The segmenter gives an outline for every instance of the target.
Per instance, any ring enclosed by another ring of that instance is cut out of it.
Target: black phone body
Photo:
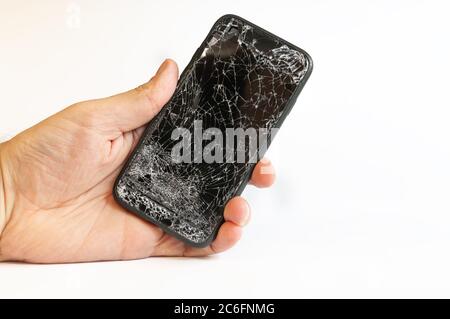
[[[166,232],[195,247],[205,247],[214,239],[223,220],[223,210],[228,200],[242,192],[248,182],[257,159],[261,158],[272,140],[275,130],[279,128],[290,111],[312,70],[312,60],[305,51],[245,20],[235,15],[225,15],[217,20],[181,75],[175,92],[171,99],[148,125],[137,146],[127,161],[115,182],[113,193],[117,202],[130,211],[162,228]],[[245,133],[243,139],[227,133],[233,130]],[[250,133],[256,130],[256,136]]]

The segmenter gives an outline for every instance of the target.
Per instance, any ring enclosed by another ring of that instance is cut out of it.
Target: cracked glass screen
[[[228,153],[216,148],[211,152],[216,160],[211,163],[204,160],[187,162],[174,161],[172,152],[181,139],[173,139],[173,131],[179,128],[185,128],[183,136],[192,133],[191,139],[184,140],[185,145],[194,149],[193,144],[198,141],[194,134],[195,126],[200,126],[204,133],[209,128],[215,128],[223,132],[223,145],[225,145],[226,128],[266,129],[270,138],[270,131],[288,111],[288,101],[307,73],[311,63],[303,52],[251,25],[236,17],[226,16],[217,22],[183,74],[172,99],[149,125],[144,137],[121,174],[116,184],[116,196],[123,205],[147,219],[161,226],[167,231],[194,245],[207,244],[214,236],[223,219],[223,209],[228,200],[237,194],[247,182],[255,161],[251,161],[253,154],[248,154],[244,161],[239,162]],[[235,141],[236,147],[248,151],[250,146]],[[199,142],[206,152],[210,140],[206,139]],[[183,158],[194,158],[184,148]],[[237,155],[235,150],[231,155]]]

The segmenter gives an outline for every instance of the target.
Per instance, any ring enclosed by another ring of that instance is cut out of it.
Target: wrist
[[[10,190],[11,188],[9,184],[8,172],[5,159],[5,150],[6,142],[4,143],[0,143],[0,245],[3,233],[3,232],[11,216],[12,210],[12,194]],[[0,246],[0,261],[2,260],[2,256],[1,245]]]

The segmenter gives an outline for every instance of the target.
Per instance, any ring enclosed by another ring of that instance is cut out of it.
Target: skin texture
[[[156,226],[143,220],[119,206],[112,197],[113,183],[128,156],[138,141],[146,123],[153,118],[170,98],[175,89],[178,77],[178,68],[173,60],[166,60],[151,80],[135,89],[111,97],[77,103],[52,116],[0,145],[0,233],[0,260],[20,261],[38,263],[56,263],[135,259],[153,256],[204,256],[225,251],[233,246],[241,237],[242,228],[250,219],[250,207],[242,197],[235,197],[228,202],[224,214],[226,222],[222,225],[214,242],[207,248],[193,248],[166,234]],[[259,187],[268,187],[274,182],[274,170],[269,161],[263,160],[257,164],[252,176],[251,183]]]

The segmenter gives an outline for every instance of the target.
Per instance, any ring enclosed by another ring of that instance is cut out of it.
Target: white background
[[[12,1],[0,0],[0,136],[6,138],[76,101],[109,95],[138,85],[146,81],[165,57],[172,57],[184,67],[217,18],[226,13],[237,14],[305,49],[315,61],[314,72],[269,152],[278,172],[278,181],[273,188],[266,190],[247,189],[244,194],[253,207],[253,218],[240,243],[229,252],[208,259],[154,258],[136,261],[57,265],[0,264],[0,297],[400,297],[450,297],[450,109],[449,86],[450,62],[450,7],[443,1],[207,1]]]

